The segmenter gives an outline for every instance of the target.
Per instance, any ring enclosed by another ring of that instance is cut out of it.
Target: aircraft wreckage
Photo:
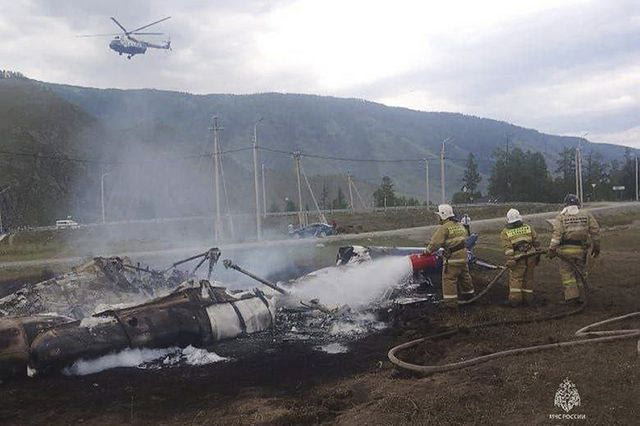
[[[209,347],[220,341],[261,332],[276,327],[278,322],[285,323],[284,332],[322,333],[331,321],[350,319],[354,314],[349,306],[327,306],[316,300],[301,301],[296,299],[296,287],[335,270],[344,271],[369,263],[378,257],[403,256],[408,260],[407,270],[414,274],[403,283],[395,283],[379,294],[367,308],[371,312],[391,312],[391,307],[419,303],[431,303],[437,298],[423,293],[437,287],[433,281],[438,279],[442,263],[441,255],[418,254],[421,249],[350,246],[339,248],[335,267],[324,268],[288,282],[275,284],[257,276],[228,260],[224,260],[225,267],[236,270],[257,280],[263,286],[247,291],[231,291],[210,280],[213,269],[220,257],[220,250],[214,249],[175,263],[161,272],[134,265],[126,258],[96,258],[67,274],[33,285],[27,285],[0,300],[0,376],[24,375],[27,371],[41,373],[58,370],[80,359],[92,359],[128,348]],[[200,260],[191,273],[177,271],[177,267],[192,260]],[[207,279],[194,279],[196,271],[208,260],[209,264]],[[473,239],[469,246],[469,261],[493,270],[497,267],[476,260],[472,254]],[[423,289],[422,297],[414,297],[419,286]]]

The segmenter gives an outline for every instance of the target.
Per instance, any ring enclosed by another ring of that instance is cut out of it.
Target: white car
[[[57,220],[55,225],[57,230],[58,229],[74,229],[79,227],[78,223],[74,221],[69,219],[64,219],[66,220]]]

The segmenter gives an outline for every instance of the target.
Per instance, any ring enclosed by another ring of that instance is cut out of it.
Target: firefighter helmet
[[[454,216],[453,210],[450,204],[442,204],[438,206],[438,210],[436,213],[440,218],[441,220],[445,220]]]
[[[507,219],[507,223],[511,224],[517,222],[522,221],[522,217],[520,213],[517,209],[511,209],[508,211],[506,217]]]

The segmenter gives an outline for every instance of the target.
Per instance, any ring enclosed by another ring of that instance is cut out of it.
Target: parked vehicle
[[[57,230],[58,229],[74,229],[79,227],[78,223],[70,219],[67,219],[63,220],[57,220],[55,225]]]
[[[328,224],[324,223],[314,223],[306,226],[301,227],[289,230],[289,236],[295,238],[313,238],[324,237],[337,234],[335,228]]]

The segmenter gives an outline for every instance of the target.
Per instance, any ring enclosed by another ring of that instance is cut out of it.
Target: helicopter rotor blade
[[[164,33],[150,32],[131,32],[127,34],[142,35],[164,35]]]
[[[147,28],[151,26],[167,20],[171,18],[170,16],[159,20],[143,26],[131,31],[131,33],[136,32],[143,29]]]
[[[125,34],[127,34],[129,33],[114,17],[110,17],[111,20],[119,27],[123,30]]]
[[[94,34],[84,35],[80,35],[74,36],[78,38],[93,37],[105,37],[110,36],[108,37],[121,35],[121,33],[114,33],[112,34]]]

